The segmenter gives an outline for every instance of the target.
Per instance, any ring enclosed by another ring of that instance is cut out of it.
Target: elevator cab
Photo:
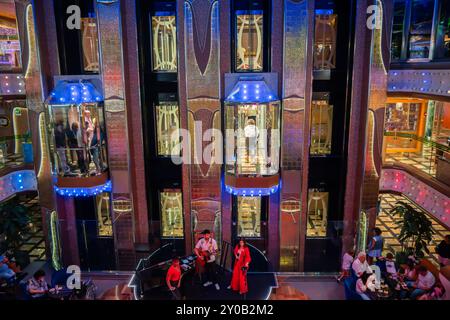
[[[227,80],[230,91],[225,101],[224,111],[225,145],[225,190],[232,195],[232,238],[236,241],[241,238],[245,238],[249,242],[264,253],[267,249],[268,229],[271,197],[276,197],[279,189],[280,181],[279,171],[280,145],[280,117],[281,107],[275,90],[270,86],[274,85],[269,74],[265,76],[260,74],[242,76],[230,75]]]

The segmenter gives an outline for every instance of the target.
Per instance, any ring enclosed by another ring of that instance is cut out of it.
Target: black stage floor
[[[269,298],[272,288],[277,286],[275,274],[271,272],[261,273],[248,273],[248,280],[249,292],[244,296],[226,288],[229,286],[231,278],[231,273],[225,270],[224,274],[219,275],[220,290],[216,290],[214,284],[205,288],[200,282],[198,278],[194,278],[190,276],[185,279],[183,283],[186,300],[265,300]],[[165,286],[145,291],[143,296],[143,300],[168,300],[174,298],[167,288]]]

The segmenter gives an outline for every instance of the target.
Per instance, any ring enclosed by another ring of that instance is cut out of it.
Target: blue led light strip
[[[94,196],[100,194],[104,192],[111,192],[112,188],[111,180],[102,185],[89,188],[60,188],[56,186],[55,187],[55,192],[61,196],[68,197],[87,197]]]
[[[267,196],[273,194],[275,194],[278,190],[280,185],[276,185],[269,188],[237,188],[229,186],[225,186],[226,191],[231,194],[237,196],[247,196],[251,197],[258,196]]]

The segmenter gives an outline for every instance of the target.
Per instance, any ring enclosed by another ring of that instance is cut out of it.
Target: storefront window
[[[169,238],[183,238],[184,233],[183,224],[182,196],[181,190],[177,189],[167,189],[160,192],[160,196],[161,230],[162,237]]]
[[[176,152],[176,147],[179,142],[179,130],[180,126],[179,109],[178,105],[175,103],[165,103],[156,106],[157,135],[158,153],[159,156],[165,156],[180,155],[175,153]]]
[[[99,73],[99,61],[98,38],[97,25],[95,17],[81,18],[82,45],[83,57],[83,61],[84,71],[88,72]]]
[[[177,50],[176,27],[176,17],[174,12],[155,12],[151,19],[152,27],[152,47],[153,71],[164,72],[177,72]]]
[[[402,46],[403,38],[403,33],[405,13],[405,0],[396,0],[394,3],[394,13],[392,29],[391,52],[392,60],[397,60],[401,59]]]
[[[59,83],[47,101],[47,118],[49,142],[52,160],[53,172],[61,176],[89,176],[102,174],[107,168],[106,132],[104,118],[102,98],[91,83],[69,82],[64,81]]]
[[[419,103],[405,103],[400,102],[396,103],[388,103],[386,110],[386,118],[385,129],[388,131],[415,132],[417,131],[417,129],[421,104]]]
[[[334,10],[316,10],[315,21],[314,57],[314,70],[325,70],[334,69],[336,66],[336,48],[337,26],[337,15],[332,13]]]
[[[309,189],[308,204],[307,231],[307,237],[326,237],[327,233],[328,211],[328,203],[329,193],[321,191],[317,189]]]
[[[423,102],[394,102],[392,103],[388,103],[386,109],[385,124],[387,152],[409,151],[413,152],[420,147],[417,137],[422,137],[424,133],[425,118],[423,117],[425,106]]]
[[[253,10],[249,11],[236,11],[236,71],[263,71],[263,12],[262,10]]]
[[[0,1],[0,72],[19,72],[21,69],[21,60],[20,45],[15,12],[15,5],[13,0],[8,0],[4,1]]]
[[[450,59],[450,0],[442,0],[441,2],[439,22],[438,21],[437,31],[435,53],[435,57],[438,59]]]
[[[413,0],[412,2],[410,26],[409,43],[409,58],[414,59],[429,58],[431,37],[433,21],[434,5],[435,0]]]
[[[261,197],[237,197],[238,201],[238,237],[255,238],[261,237]]]
[[[95,201],[96,199],[97,221],[97,228],[99,237],[112,237],[113,233],[111,216],[110,205],[110,197],[109,193],[103,193],[96,196]]]
[[[326,155],[331,153],[332,141],[333,108],[333,106],[329,104],[327,100],[312,100],[311,119],[311,140],[310,155]]]

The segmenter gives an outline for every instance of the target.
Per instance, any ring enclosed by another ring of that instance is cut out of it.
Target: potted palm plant
[[[13,199],[0,204],[0,246],[1,252],[9,251],[15,257],[16,261],[21,267],[25,267],[29,262],[29,257],[28,253],[19,249],[21,243],[25,234],[30,230],[31,224],[31,219],[27,208],[19,203],[16,199]]]
[[[425,253],[429,253],[428,245],[432,239],[434,232],[432,228],[432,223],[424,213],[416,209],[409,204],[401,201],[390,211],[393,216],[399,215],[402,219],[397,223],[401,229],[398,239],[402,247],[401,251],[396,253],[397,262],[401,264],[406,262],[409,256],[413,256],[417,258],[424,258]]]

